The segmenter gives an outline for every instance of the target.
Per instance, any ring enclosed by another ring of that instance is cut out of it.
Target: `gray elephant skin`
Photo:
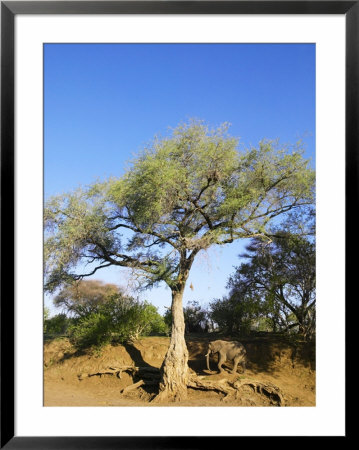
[[[224,371],[222,365],[225,361],[229,360],[233,360],[234,364],[233,368],[232,373],[236,373],[238,365],[239,363],[242,367],[242,372],[244,372],[246,367],[246,350],[240,342],[236,341],[229,341],[218,340],[209,342],[208,351],[206,355],[207,369],[211,371],[209,364],[209,358],[210,354],[218,353],[218,369],[220,373]]]

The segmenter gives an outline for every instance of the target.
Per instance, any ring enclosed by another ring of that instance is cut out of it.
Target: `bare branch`
[[[104,264],[96,267],[92,272],[84,274],[78,275],[73,275],[73,277],[76,281],[79,280],[83,279],[85,277],[91,276],[97,272],[97,270],[107,267],[111,266],[112,263],[107,263],[109,264]]]

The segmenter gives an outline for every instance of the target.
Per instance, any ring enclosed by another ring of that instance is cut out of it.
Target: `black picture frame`
[[[29,437],[14,435],[15,410],[14,399],[14,242],[14,74],[14,19],[17,14],[323,14],[345,14],[346,24],[346,197],[345,230],[346,236],[354,236],[355,220],[349,220],[350,209],[358,203],[359,113],[359,1],[277,1],[234,1],[1,1],[1,8],[1,436],[0,447],[8,449],[109,449],[122,448],[126,449],[139,448],[153,449],[164,448],[198,448],[216,445],[227,445],[227,439],[237,440],[238,437],[163,437]],[[355,246],[346,239],[346,268],[353,259]],[[354,288],[354,277],[350,277],[346,270],[346,297]]]

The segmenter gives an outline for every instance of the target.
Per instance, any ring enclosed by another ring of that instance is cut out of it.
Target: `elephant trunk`
[[[208,350],[208,354],[207,352],[206,357],[207,368],[210,372],[209,360],[210,350]]]

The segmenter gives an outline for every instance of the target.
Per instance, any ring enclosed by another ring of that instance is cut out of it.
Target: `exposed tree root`
[[[159,394],[154,397],[150,403],[157,404],[168,402],[173,403],[179,402],[186,399],[187,397],[187,390],[186,385],[185,387],[177,390],[178,391],[168,389],[160,390]]]
[[[246,382],[242,382],[238,388],[240,388],[244,386],[248,386],[253,389],[253,391],[257,393],[267,397],[271,404],[279,406],[285,406],[285,402],[284,395],[278,387],[271,383],[267,382],[265,383],[253,381],[248,381]]]
[[[159,394],[154,397],[151,401],[152,404],[159,404],[165,402],[169,400],[168,393],[165,391],[160,391]]]
[[[232,381],[226,378],[214,381],[209,380],[191,373],[188,378],[187,385],[184,389],[166,389],[160,390],[159,394],[155,396],[151,403],[156,404],[167,402],[177,402],[186,398],[186,388],[214,391],[225,395],[222,400],[224,403],[232,400],[240,400],[248,394],[248,390],[254,394],[264,397],[270,405],[285,406],[285,400],[282,391],[276,386],[268,381],[264,383],[254,380],[240,380]],[[155,385],[160,385],[160,369],[151,367],[122,366],[120,367],[110,367],[105,370],[94,373],[83,373],[78,376],[79,380],[89,377],[107,375],[115,375],[120,379],[122,372],[127,372],[134,377],[135,376],[141,378],[137,382],[123,389],[120,393],[125,394],[142,386]]]
[[[145,384],[145,381],[143,380],[138,381],[138,382],[126,387],[127,388],[122,389],[121,393],[123,394],[128,393],[128,392],[138,388]]]
[[[218,381],[208,381],[196,376],[191,376],[191,377],[187,386],[193,389],[210,390],[225,394],[225,397],[221,400],[225,402],[234,399],[240,399],[244,390],[243,388],[249,387],[253,392],[266,397],[270,404],[280,406],[285,406],[285,402],[283,394],[279,388],[273,384],[268,382],[264,383],[252,380],[250,381],[241,381],[239,380],[234,382],[227,379],[223,379]]]
[[[196,377],[192,376],[189,381],[188,383],[188,387],[195,389],[206,390],[212,390],[220,393],[229,394],[229,393],[234,390],[226,384],[228,384],[226,379],[223,379],[216,382],[206,381],[200,378],[201,377]]]
[[[78,375],[78,379],[81,380],[85,378],[94,376],[111,375],[116,375],[120,380],[123,372],[128,372],[131,376],[137,375],[143,378],[148,378],[152,379],[157,378],[159,379],[160,375],[160,369],[153,367],[147,367],[125,366],[119,367],[110,367],[103,371],[99,371],[94,373],[82,373]]]

